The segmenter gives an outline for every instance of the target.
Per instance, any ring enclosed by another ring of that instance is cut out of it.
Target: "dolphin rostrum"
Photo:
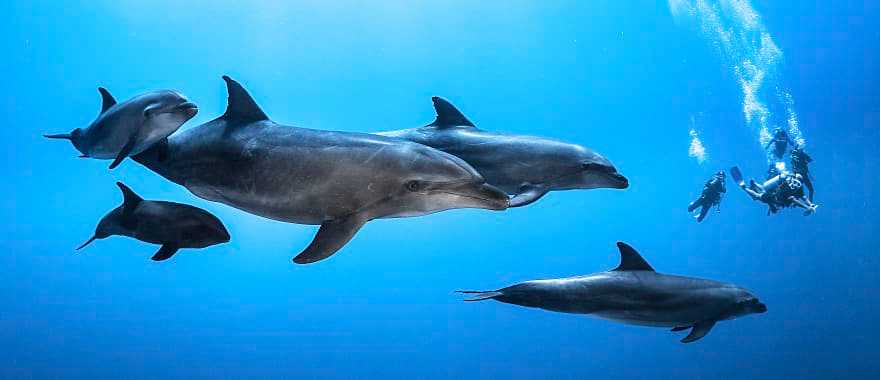
[[[613,270],[587,275],[567,278],[527,281],[494,291],[457,291],[474,295],[469,301],[493,299],[501,302],[565,313],[588,314],[602,318],[629,324],[662,327],[671,327],[673,332],[691,328],[691,332],[681,342],[686,343],[695,341],[706,335],[718,321],[733,319],[750,314],[767,312],[767,307],[746,289],[730,284],[695,278],[661,274],[656,272],[633,248],[623,242],[617,242],[621,257],[620,265]]]
[[[403,140],[369,134],[315,130],[280,125],[270,120],[244,88],[231,78],[224,76],[228,91],[228,105],[225,113],[217,119],[174,135],[134,159],[167,179],[184,186],[197,196],[226,204],[253,214],[285,222],[322,225],[309,246],[293,259],[296,264],[312,263],[329,257],[346,244],[365,223],[373,219],[418,216],[455,208],[476,208],[503,210],[508,207],[508,199],[505,193],[490,185],[463,160],[435,149]]]
[[[151,258],[155,261],[167,260],[181,248],[202,248],[217,244],[228,242],[230,237],[225,227],[218,218],[204,210],[193,206],[173,202],[144,200],[121,182],[117,182],[124,199],[123,204],[106,214],[100,221],[93,236],[86,242],[76,249],[79,250],[97,239],[102,239],[114,235],[128,236],[142,241],[162,245],[158,252]]]
[[[538,137],[497,133],[480,130],[454,106],[444,98],[434,97],[432,99],[437,116],[434,122],[419,128],[381,132],[376,134],[405,139],[436,148],[461,158],[470,164],[491,184],[512,195],[510,207],[524,206],[536,201],[550,191],[559,190],[607,188],[623,189],[628,187],[628,179],[620,174],[610,161],[598,153],[579,145]]]
[[[110,169],[116,168],[126,157],[138,154],[174,132],[197,113],[198,109],[196,105],[190,102],[182,95],[175,91],[165,90],[147,92],[119,104],[104,87],[98,89],[102,97],[102,108],[97,118],[86,129],[76,128],[71,133],[43,135],[48,138],[70,140],[83,157],[102,159],[113,159]]]

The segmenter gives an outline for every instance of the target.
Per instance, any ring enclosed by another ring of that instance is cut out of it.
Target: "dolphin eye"
[[[408,191],[414,192],[418,191],[422,189],[422,184],[418,181],[415,180],[407,182],[405,186]]]

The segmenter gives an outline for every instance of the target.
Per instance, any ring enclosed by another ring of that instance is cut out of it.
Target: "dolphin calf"
[[[508,195],[490,185],[464,161],[454,156],[429,147],[403,140],[369,134],[314,130],[281,125],[271,121],[242,86],[225,75],[228,92],[228,105],[225,113],[217,119],[174,135],[133,159],[169,180],[184,186],[197,196],[226,204],[253,214],[280,221],[302,224],[317,224],[321,226],[311,244],[293,259],[296,264],[312,263],[329,257],[346,244],[366,222],[379,218],[412,217],[455,208],[479,208],[504,211],[508,206]]]
[[[76,249],[79,250],[97,239],[102,239],[114,235],[128,236],[142,241],[163,245],[151,258],[155,261],[167,260],[181,248],[202,248],[217,244],[228,242],[230,237],[225,227],[218,218],[204,210],[188,205],[173,202],[144,200],[121,182],[116,182],[122,192],[124,201],[122,205],[112,210],[101,219],[92,237]]]
[[[708,280],[657,273],[633,248],[623,242],[617,242],[621,259],[618,267],[610,271],[568,278],[528,281],[493,291],[457,291],[476,295],[467,301],[477,301],[493,299],[501,302],[565,313],[588,314],[602,318],[629,324],[663,327],[672,327],[672,331],[679,331],[690,328],[690,333],[681,341],[688,344],[705,336],[718,321],[727,320],[755,313],[764,313],[768,308],[747,290],[734,285]]]
[[[461,158],[471,165],[493,185],[512,195],[510,207],[524,206],[536,201],[550,191],[559,190],[605,188],[624,189],[628,187],[628,179],[620,174],[611,162],[601,155],[582,146],[540,137],[496,133],[480,130],[447,100],[439,97],[432,97],[437,116],[434,122],[419,128],[381,132],[376,134],[404,139],[433,147]]]
[[[100,86],[99,91],[102,97],[102,108],[97,118],[86,129],[76,128],[71,133],[43,135],[48,138],[70,140],[83,157],[102,159],[113,159],[110,169],[116,168],[126,157],[141,153],[155,143],[163,139],[174,132],[197,113],[198,109],[196,105],[190,102],[182,95],[175,91],[165,90],[148,92],[118,104],[113,96],[104,88]]]

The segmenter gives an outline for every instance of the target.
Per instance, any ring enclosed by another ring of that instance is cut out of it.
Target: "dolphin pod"
[[[432,97],[437,119],[420,128],[371,133],[327,131],[281,125],[271,120],[241,84],[224,75],[228,95],[226,111],[215,119],[184,131],[176,131],[199,110],[176,91],[153,91],[119,104],[104,88],[99,89],[103,99],[101,113],[89,127],[46,137],[69,139],[84,158],[113,159],[111,170],[128,157],[164,178],[182,186],[196,196],[277,221],[320,226],[311,243],[293,258],[293,263],[306,264],[324,260],[343,248],[369,220],[420,216],[451,209],[468,208],[500,210],[532,204],[551,191],[602,188],[626,189],[630,183],[607,158],[583,146],[534,136],[513,135],[480,130],[446,99]],[[766,306],[744,288],[719,282],[657,273],[632,247],[618,242],[622,262],[615,270],[571,278],[529,281],[493,291],[460,291],[474,296],[466,301],[493,300],[558,312],[586,314],[630,324],[669,327],[674,331],[692,329],[682,342],[693,342],[705,336],[718,321],[766,311]],[[203,248],[231,240],[221,221],[204,210],[180,203],[144,200],[119,181],[125,202],[102,217],[93,236],[76,250],[96,240],[119,234],[162,246],[151,260],[165,261],[182,248]]]
[[[718,321],[728,320],[751,314],[767,312],[767,307],[748,291],[738,286],[710,280],[662,274],[657,272],[630,246],[622,242],[617,243],[621,258],[619,266],[612,270],[588,275],[557,279],[528,281],[492,291],[457,291],[474,296],[466,301],[478,301],[492,299],[506,303],[564,313],[589,314],[602,318],[629,324],[663,327],[671,327],[673,331],[692,330],[681,342],[688,343],[704,337]]]
[[[508,197],[504,192],[488,184],[482,176],[462,159],[423,145],[388,137],[362,133],[323,131],[281,125],[271,121],[249,94],[238,82],[224,75],[228,91],[227,111],[218,118],[173,136],[133,159],[169,180],[185,187],[196,196],[225,204],[259,216],[286,222],[321,225],[310,245],[293,259],[295,263],[304,264],[326,259],[348,243],[365,223],[373,219],[418,216],[451,209],[468,208],[503,210],[508,207]]]
[[[487,132],[479,129],[454,106],[443,98],[433,96],[432,100],[436,113],[436,118],[432,123],[420,128],[382,132],[376,134],[405,139],[429,146],[460,157],[470,164],[492,184],[512,195],[510,207],[521,207],[535,202],[550,191],[559,190],[608,188],[623,189],[628,187],[628,179],[620,174],[612,163],[601,155],[582,146],[540,137]]]

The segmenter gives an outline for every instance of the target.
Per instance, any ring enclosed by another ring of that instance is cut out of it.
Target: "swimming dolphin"
[[[617,242],[621,257],[620,266],[610,271],[568,278],[528,281],[494,291],[457,291],[476,295],[467,302],[494,299],[501,302],[565,313],[590,314],[602,318],[629,324],[663,327],[672,327],[672,332],[691,328],[690,332],[681,342],[686,343],[695,341],[706,335],[718,321],[733,319],[750,314],[767,312],[767,307],[748,291],[735,285],[708,280],[657,273],[633,248],[623,242]]]
[[[271,121],[239,83],[224,75],[228,91],[228,105],[225,113],[217,119],[174,135],[133,159],[169,180],[184,186],[197,196],[226,204],[253,214],[280,221],[302,224],[321,224],[320,229],[310,245],[292,260],[299,264],[312,263],[329,257],[346,244],[366,222],[379,218],[412,217],[455,208],[476,208],[503,210],[509,206],[506,194],[490,185],[464,161],[449,154],[413,142],[369,134],[314,130],[281,125]]]
[[[439,97],[432,97],[437,116],[434,122],[420,128],[381,132],[376,134],[404,139],[433,147],[461,158],[470,164],[491,184],[512,195],[510,207],[524,206],[536,201],[550,191],[557,190],[608,188],[623,189],[628,187],[628,179],[620,174],[610,161],[598,153],[579,145],[539,137],[488,132],[479,129],[448,101]]]
[[[123,204],[106,214],[100,221],[93,236],[76,250],[79,250],[97,239],[102,239],[114,235],[128,236],[142,241],[163,245],[152,257],[153,261],[162,261],[171,257],[181,248],[202,248],[217,244],[228,242],[230,237],[225,227],[218,218],[204,210],[193,206],[173,202],[144,200],[121,182],[116,182],[122,192],[124,200]]]
[[[48,138],[70,140],[83,157],[102,159],[113,159],[110,169],[116,168],[126,157],[141,153],[155,143],[163,139],[174,132],[197,113],[198,109],[196,105],[190,102],[182,95],[174,91],[166,90],[146,92],[122,103],[117,103],[113,96],[104,88],[100,86],[99,91],[102,97],[102,108],[97,118],[86,129],[76,128],[71,133],[43,135]]]

